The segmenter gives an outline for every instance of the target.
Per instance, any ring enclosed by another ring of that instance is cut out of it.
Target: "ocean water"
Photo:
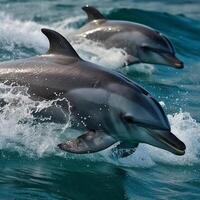
[[[48,41],[39,30],[43,27],[55,29],[70,39],[70,35],[86,22],[86,16],[80,8],[86,4],[97,6],[109,19],[122,20],[127,20],[144,24],[152,27],[167,35],[174,45],[179,58],[185,62],[185,69],[177,70],[169,67],[156,65],[142,64],[121,68],[126,59],[126,55],[122,49],[106,49],[91,41],[85,41],[79,42],[71,40],[72,44],[82,58],[99,64],[105,67],[120,71],[133,80],[139,83],[152,93],[160,102],[168,116],[174,134],[182,140],[187,146],[186,154],[180,157],[148,145],[140,144],[134,155],[124,159],[114,160],[109,159],[109,149],[99,153],[87,155],[74,155],[60,151],[56,146],[66,138],[78,133],[70,128],[70,119],[67,124],[43,123],[34,123],[34,119],[31,113],[31,108],[41,109],[49,106],[54,102],[48,101],[36,102],[29,99],[25,88],[19,88],[0,84],[0,95],[8,104],[0,109],[0,200],[55,200],[59,199],[76,200],[106,200],[167,199],[200,199],[200,11],[200,0],[129,0],[96,0],[80,1],[62,0],[58,1],[44,0],[0,0],[0,61],[29,57],[47,52],[48,46]]]

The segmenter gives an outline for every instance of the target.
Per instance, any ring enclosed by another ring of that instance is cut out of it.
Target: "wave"
[[[41,28],[47,27],[45,28],[55,29],[61,32],[65,32],[65,35],[73,30],[73,28],[71,28],[65,29],[65,25],[69,25],[70,27],[70,24],[80,20],[80,17],[72,18],[67,19],[58,23],[58,22],[50,26],[45,25],[37,23],[33,21],[21,21],[17,19],[13,19],[12,17],[1,12],[0,15],[0,21],[1,25],[0,30],[0,41],[2,50],[6,50],[6,51],[3,52],[5,55],[7,50],[14,58],[19,57],[24,57],[23,50],[23,48],[33,49],[35,54],[40,54],[45,52],[48,47],[48,41],[45,36],[41,33]],[[10,57],[6,58],[4,56],[1,60],[10,59]],[[26,56],[31,56],[28,51]]]

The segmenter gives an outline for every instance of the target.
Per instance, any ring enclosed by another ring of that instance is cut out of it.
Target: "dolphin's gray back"
[[[99,66],[89,62],[84,61],[78,58],[70,57],[59,55],[51,55],[44,55],[31,58],[5,62],[0,63],[0,81],[8,84],[10,83],[29,87],[30,95],[34,94],[37,96],[42,97],[46,99],[54,98],[57,94],[61,93],[63,95],[74,89],[87,88],[102,88],[108,90],[114,90],[109,85],[116,85],[120,86],[127,87],[131,86],[136,88],[140,93],[144,90],[133,82],[131,82],[119,73],[111,71]],[[126,92],[119,89],[118,93]]]
[[[138,32],[143,33],[145,34],[149,29],[149,28],[143,25],[140,25],[136,23],[121,21],[103,20],[95,20],[97,21],[93,21],[87,24],[81,28],[75,33],[78,35],[80,35],[89,39],[92,39],[98,41],[103,41],[111,37],[115,34],[123,33],[128,32]]]
[[[95,20],[88,23],[77,31],[76,36],[81,37],[79,36],[98,42],[100,42],[107,48],[115,47],[124,49],[128,54],[132,54],[133,55],[135,54],[137,50],[137,46],[144,45],[142,44],[146,39],[148,43],[152,38],[155,41],[153,42],[157,41],[156,44],[161,46],[159,47],[164,50],[168,48],[172,48],[172,51],[174,51],[172,45],[171,47],[171,42],[170,45],[168,40],[166,43],[166,38],[160,36],[159,32],[151,28],[141,24],[131,22],[123,21],[115,21],[109,20],[102,19],[98,20]],[[152,42],[152,46],[153,48],[153,44]]]
[[[4,62],[0,64],[0,82],[15,83],[21,85],[30,87],[31,91],[35,93],[39,96],[49,99],[50,95],[53,97],[54,92],[58,93],[60,92],[65,93],[73,89],[83,87],[92,87],[99,78],[100,80],[101,72],[103,75],[103,71],[94,67],[90,67],[89,64],[84,61],[74,58],[57,55],[45,55],[27,59],[23,59],[14,61]],[[102,78],[105,79],[106,77]]]

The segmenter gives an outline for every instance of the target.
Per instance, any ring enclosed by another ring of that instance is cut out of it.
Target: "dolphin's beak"
[[[171,152],[172,153],[180,156],[185,154],[185,150],[186,148],[185,144],[181,141],[173,134],[169,131],[157,130],[150,130],[150,128],[148,134],[157,141],[153,143],[153,145]]]
[[[178,59],[175,55],[167,53],[163,53],[162,56],[164,59],[167,65],[169,65],[175,68],[180,69],[184,68],[184,63]]]

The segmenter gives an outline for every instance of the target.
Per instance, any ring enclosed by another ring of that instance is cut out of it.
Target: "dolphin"
[[[177,155],[183,155],[186,149],[185,144],[172,134],[169,122],[161,106],[147,91],[137,84],[119,73],[83,60],[79,56],[67,40],[57,32],[47,29],[42,29],[43,34],[48,38],[50,45],[48,52],[46,54],[29,58],[12,61],[8,61],[0,63],[0,81],[6,84],[14,84],[27,87],[29,96],[34,99],[51,99],[66,98],[70,104],[70,111],[72,115],[71,123],[74,128],[83,131],[82,135],[74,139],[70,139],[58,145],[59,148],[65,151],[73,153],[81,154],[97,152],[107,148],[116,143],[120,142],[119,149],[123,147],[129,149],[134,148],[139,143],[146,143],[171,152]],[[61,102],[60,105],[63,111],[68,111],[66,104]]]
[[[87,13],[88,19],[88,23],[82,27],[77,31],[73,37],[78,38],[86,38],[96,42],[99,42],[108,49],[114,47],[123,49],[128,55],[126,64],[143,63],[155,64],[166,65],[179,69],[184,67],[183,62],[178,59],[175,54],[175,50],[172,44],[168,38],[158,31],[153,29],[149,27],[138,23],[134,23],[126,21],[111,20],[107,20],[96,8],[89,6],[85,6],[81,8]]]

